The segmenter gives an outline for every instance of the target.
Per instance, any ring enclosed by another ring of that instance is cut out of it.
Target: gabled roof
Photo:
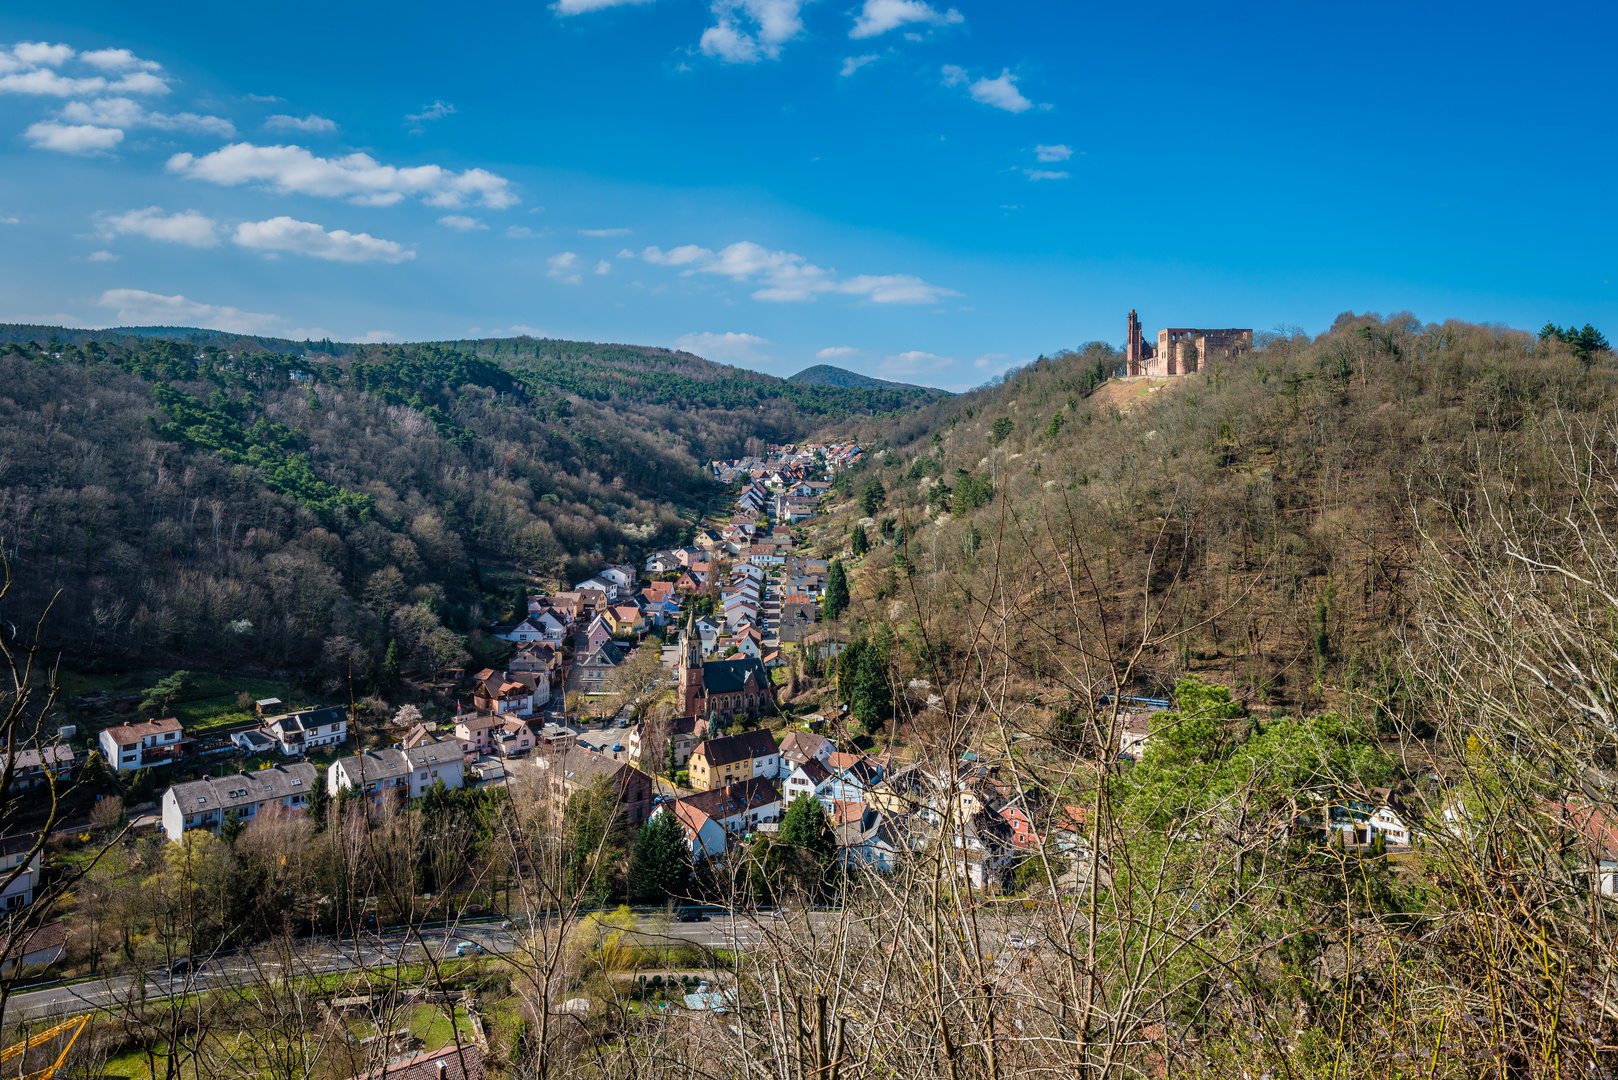
[[[693,751],[694,756],[700,754],[712,766],[729,764],[777,754],[777,748],[772,735],[768,730],[760,728],[755,730],[703,741]],[[705,675],[711,665],[704,664]]]
[[[309,793],[319,772],[315,765],[303,762],[267,768],[220,778],[211,778],[175,785],[169,789],[183,812],[191,813],[251,805],[258,802],[278,800],[292,795]]]
[[[615,643],[608,641],[589,653],[580,666],[587,667],[615,667],[622,663],[625,657],[623,652]]]
[[[708,817],[718,820],[780,802],[781,796],[773,782],[765,778],[752,778],[678,799],[677,806],[682,804],[695,808]]]
[[[769,687],[768,675],[759,660],[751,657],[736,657],[727,660],[705,661],[702,668],[703,685],[707,693],[733,693],[745,690],[750,679],[761,689]]]
[[[127,721],[120,725],[106,729],[120,746],[128,746],[139,742],[142,737],[155,734],[184,731],[181,724],[176,718],[153,719],[131,723]]]
[[[830,771],[818,758],[810,757],[796,765],[795,772],[802,772],[805,776],[817,788],[833,775]]]
[[[434,1053],[422,1053],[399,1060],[393,1060],[369,1072],[350,1078],[350,1080],[487,1080],[479,1049],[469,1042],[458,1047],[452,1044]]]

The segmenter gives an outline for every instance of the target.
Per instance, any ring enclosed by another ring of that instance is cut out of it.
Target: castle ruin
[[[1253,331],[1249,329],[1234,329],[1165,328],[1159,331],[1156,344],[1149,343],[1144,338],[1136,311],[1132,309],[1128,315],[1126,346],[1126,375],[1162,377],[1190,374],[1200,370],[1212,357],[1232,357],[1251,348]]]

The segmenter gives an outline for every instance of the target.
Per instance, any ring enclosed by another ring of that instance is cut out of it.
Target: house
[[[832,776],[831,770],[818,758],[811,757],[796,764],[786,773],[783,783],[783,793],[789,805],[795,799],[802,796],[820,799]]]
[[[667,624],[679,614],[681,604],[673,582],[656,582],[644,587],[639,595],[644,617],[654,626],[661,627]]]
[[[506,716],[466,714],[457,719],[454,734],[466,758],[474,759],[481,755],[492,754],[505,758],[521,756],[536,746],[536,739],[528,723],[516,717]]]
[[[327,771],[327,787],[333,793],[345,789],[362,792],[376,805],[381,806],[386,797],[418,798],[440,781],[450,790],[461,788],[464,781],[464,758],[459,741],[447,739],[434,742],[424,742],[407,749],[397,747],[368,751],[334,761]]]
[[[608,641],[591,651],[584,661],[576,665],[579,689],[588,694],[602,694],[610,691],[613,676],[617,668],[627,657],[625,651],[615,643]]]
[[[891,772],[871,787],[867,795],[868,802],[890,815],[903,815],[915,812],[925,803],[928,793],[935,789],[928,773],[919,766],[911,766]]]
[[[493,669],[483,669],[474,676],[473,705],[474,709],[496,715],[530,716],[550,700],[550,680],[543,674],[513,670],[497,672]]]
[[[623,603],[610,606],[601,615],[615,636],[626,636],[640,633],[646,625],[643,613],[638,605],[633,603]]]
[[[686,595],[699,595],[705,591],[707,586],[707,572],[689,569],[681,573],[675,584],[676,591]]]
[[[588,653],[598,649],[612,640],[613,634],[612,626],[601,616],[597,616],[590,624],[587,632],[584,652]]]
[[[645,562],[645,571],[652,574],[673,572],[679,570],[682,565],[676,553],[672,551],[658,551],[648,556]]]
[[[42,865],[42,854],[35,849],[40,839],[39,832],[26,832],[0,838],[0,882],[16,873],[16,878],[8,883],[0,894],[0,910],[11,911],[31,904]]]
[[[802,592],[796,592],[782,596],[778,618],[779,638],[782,642],[796,642],[813,632],[820,620],[820,604],[814,597]]]
[[[7,977],[21,970],[43,968],[59,961],[66,955],[67,925],[64,921],[55,921],[30,930],[25,926],[15,930],[21,940],[5,941],[0,953],[8,957],[0,966],[0,977]]]
[[[862,867],[884,873],[892,871],[906,852],[914,849],[915,844],[904,819],[882,814],[877,808],[864,804],[840,804],[841,814],[833,829],[838,848],[838,862],[846,868]]]
[[[277,748],[277,743],[263,730],[253,729],[232,734],[232,742],[238,747],[251,755],[266,754]]]
[[[72,748],[59,744],[40,747],[32,747],[16,752],[14,760],[9,762],[12,772],[12,790],[23,790],[53,782],[64,783],[70,780],[75,758]]]
[[[537,640],[553,644],[560,644],[565,638],[568,621],[563,613],[553,609],[547,609],[531,615],[527,622],[537,628],[540,636]]]
[[[703,739],[707,730],[707,720],[693,717],[677,717],[666,721],[644,722],[631,728],[628,738],[629,758],[644,768],[657,773],[666,768],[667,750],[659,751],[659,760],[649,762],[643,759],[645,748],[654,741],[660,744],[665,737],[672,743],[676,768],[685,768],[694,749]]]
[[[566,750],[575,745],[579,734],[578,730],[563,724],[545,723],[538,733],[538,745],[546,751],[557,752]]]
[[[623,810],[627,824],[632,828],[638,828],[648,820],[653,808],[654,783],[648,774],[628,763],[617,761],[581,747],[576,747],[539,759],[555,822],[560,823],[568,800],[572,795],[603,781],[616,792],[618,804]]]
[[[726,784],[757,777],[775,777],[779,768],[778,750],[773,736],[768,730],[758,729],[727,736],[707,739],[694,748],[687,766],[692,786],[699,791],[711,790]]]
[[[283,711],[283,704],[280,698],[273,697],[259,699],[254,702],[255,714],[261,718],[272,715],[276,715]]]
[[[494,715],[475,713],[458,715],[454,729],[454,735],[461,748],[464,757],[473,758],[491,751],[493,740],[491,732],[502,724]]]
[[[972,886],[979,889],[1000,888],[1006,885],[1015,856],[1010,826],[1003,818],[989,811],[980,811],[960,821],[952,831],[951,845],[956,866],[964,869]]]
[[[537,741],[532,729],[526,721],[512,717],[506,717],[497,728],[491,732],[493,751],[503,758],[521,757],[536,746]]]
[[[166,790],[161,801],[163,830],[172,842],[179,843],[187,831],[200,828],[215,832],[226,818],[253,820],[266,815],[288,815],[305,811],[319,771],[315,765],[305,762],[285,764],[220,778],[210,778],[174,785]]]
[[[126,721],[122,724],[104,729],[97,738],[105,760],[117,771],[130,771],[171,762],[178,757],[185,742],[182,726],[175,717],[135,722]]]
[[[817,760],[824,764],[836,748],[832,740],[814,732],[793,730],[786,733],[779,746],[779,775],[784,781],[796,766],[812,759]]]
[[[305,753],[316,747],[341,744],[346,739],[348,720],[347,711],[338,705],[325,708],[289,713],[267,719],[262,729],[278,746],[283,755],[290,756]]]
[[[609,565],[597,577],[616,586],[620,593],[627,593],[633,590],[637,581],[637,576],[633,567],[627,564]]]
[[[486,631],[490,636],[504,640],[518,642],[541,640],[543,630],[529,617],[516,624],[494,624],[487,627]]]
[[[764,823],[777,821],[781,817],[783,806],[780,794],[771,780],[761,777],[731,783],[659,805],[657,813],[674,813],[682,826],[694,862],[722,855],[731,844]]]
[[[507,661],[507,672],[535,673],[546,676],[545,681],[553,683],[561,673],[564,661],[563,651],[557,645],[550,643],[526,643],[519,646],[512,658]]]
[[[1041,846],[1041,840],[1033,818],[1020,802],[1012,802],[1002,807],[999,812],[1001,817],[1005,819],[1011,829],[1013,845],[1017,847]]]
[[[452,1043],[433,1053],[419,1053],[401,1058],[391,1058],[384,1064],[368,1072],[349,1078],[349,1080],[486,1080],[486,1073],[477,1044],[471,1041],[463,1043]]]
[[[1150,713],[1127,713],[1120,720],[1119,753],[1133,760],[1138,760],[1143,757],[1149,740],[1150,728]]]

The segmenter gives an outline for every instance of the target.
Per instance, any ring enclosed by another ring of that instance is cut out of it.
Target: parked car
[[[455,947],[455,956],[459,957],[463,957],[471,955],[481,955],[485,951],[481,945],[473,942],[462,941]]]

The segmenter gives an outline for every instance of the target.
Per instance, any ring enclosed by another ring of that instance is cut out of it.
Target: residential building
[[[499,624],[489,627],[487,632],[492,636],[514,642],[527,642],[547,640],[547,632],[545,626],[534,617],[531,616],[514,625]]]
[[[40,969],[57,962],[65,957],[68,928],[64,921],[54,921],[24,933],[20,941],[8,948],[9,958],[0,964],[0,977],[8,977],[19,971]]]
[[[779,753],[772,734],[763,728],[731,735],[707,739],[695,747],[687,764],[691,785],[699,791],[711,790],[728,784],[758,777],[775,778],[779,769]]]
[[[446,739],[441,741],[424,742],[408,749],[397,747],[367,751],[334,761],[327,771],[328,790],[334,794],[344,788],[362,792],[378,807],[389,796],[413,799],[419,797],[441,780],[450,790],[459,789],[464,783],[464,757],[459,741]]]
[[[72,748],[59,744],[52,745],[22,749],[15,754],[15,760],[11,762],[13,790],[23,790],[47,784],[53,780],[60,785],[70,781],[75,758]],[[0,758],[0,768],[4,768],[4,761]],[[11,756],[9,752],[5,752],[6,758]]]
[[[103,730],[97,738],[105,760],[117,771],[130,771],[171,762],[180,755],[185,741],[182,726],[176,718],[167,718],[125,723]]]
[[[724,854],[730,845],[762,824],[779,820],[783,810],[781,795],[771,780],[761,777],[732,783],[660,805],[656,813],[674,813],[682,826],[694,862]]]
[[[831,770],[818,758],[811,757],[792,766],[783,779],[783,794],[788,804],[800,796],[806,796],[819,800],[832,777]],[[785,770],[785,761],[781,767]]]
[[[835,742],[816,732],[794,730],[786,733],[779,746],[779,776],[784,780],[796,766],[812,759],[825,763],[836,749]]]
[[[14,873],[18,875],[0,893],[0,910],[11,911],[31,904],[42,866],[42,854],[34,851],[40,837],[38,832],[27,832],[0,838],[0,882]]]
[[[162,828],[171,841],[179,843],[186,832],[200,828],[215,832],[227,817],[251,820],[267,815],[287,815],[303,812],[319,772],[315,765],[304,762],[277,765],[221,778],[210,778],[175,785],[166,790],[161,801]]]
[[[433,1053],[416,1053],[402,1057],[390,1057],[386,1063],[368,1072],[349,1078],[349,1080],[487,1080],[486,1072],[478,1046],[474,1041],[452,1043]]]
[[[560,675],[564,660],[563,651],[558,645],[550,643],[526,643],[519,646],[512,658],[507,661],[507,672],[520,672],[546,675],[549,681],[553,681]]]
[[[624,650],[614,642],[608,641],[597,647],[580,663],[574,665],[578,675],[578,686],[585,694],[602,694],[610,691],[614,673],[627,657]]]
[[[550,697],[550,684],[547,675],[526,671],[510,670],[498,672],[493,669],[483,669],[474,676],[473,705],[475,709],[495,715],[529,716],[546,704]]]
[[[654,784],[648,774],[626,762],[620,762],[583,748],[575,747],[540,759],[538,763],[543,770],[544,780],[551,802],[554,820],[560,824],[569,797],[599,781],[606,781],[616,793],[627,823],[632,828],[637,828],[647,821],[653,807]]]
[[[346,740],[348,717],[346,710],[338,705],[325,708],[289,713],[266,719],[262,730],[276,743],[283,755],[290,756],[306,753],[317,747],[337,745]]]

